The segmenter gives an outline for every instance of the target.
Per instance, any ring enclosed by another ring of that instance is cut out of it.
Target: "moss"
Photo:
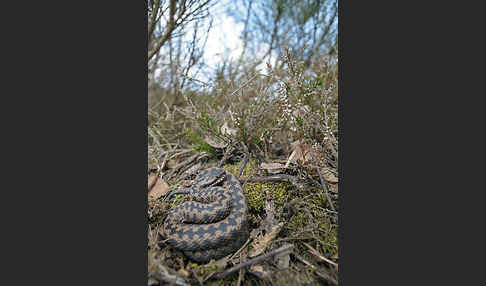
[[[258,167],[258,163],[257,162],[252,160],[247,163],[244,170],[243,171],[242,176],[247,177],[249,177],[255,173]],[[223,166],[224,169],[230,172],[236,176],[238,176],[240,165],[240,163],[236,163],[238,164],[230,164]]]
[[[319,251],[327,257],[332,257],[338,253],[338,235],[337,226],[331,222],[331,219],[324,209],[326,202],[326,196],[317,190],[312,190],[312,192],[316,191],[315,196],[310,197],[300,206],[300,210],[294,215],[290,219],[286,225],[286,231],[288,235],[295,233],[299,233],[298,237],[313,237],[317,241],[320,246]],[[316,225],[312,229],[304,231],[307,226],[314,224]],[[303,251],[306,248],[302,248]]]
[[[277,207],[282,207],[288,198],[288,191],[292,184],[284,183],[246,183],[244,189],[244,193],[247,199],[249,210],[257,212],[263,209],[266,196],[267,192],[268,192],[270,199],[275,203]]]
[[[267,192],[269,193],[270,200],[274,201],[277,207],[281,207],[287,202],[288,198],[289,190],[292,186],[290,183],[284,182],[279,183],[269,182],[261,183],[263,182],[257,182],[253,183],[246,183],[243,190],[247,201],[248,207],[250,212],[258,212],[263,210]],[[255,161],[249,161],[245,167],[242,175],[245,177],[251,177],[256,171],[259,164]],[[240,164],[234,164],[223,166],[226,170],[237,176],[240,168]]]
[[[223,270],[218,264],[214,263],[207,264],[203,265],[199,265],[196,263],[192,263],[191,262],[190,267],[193,271],[195,278],[200,282],[198,283],[202,284],[204,280],[214,273],[219,272]],[[211,280],[203,284],[210,285],[218,286],[221,285],[230,285],[233,283],[228,283],[230,278],[226,278],[228,279],[220,280]]]

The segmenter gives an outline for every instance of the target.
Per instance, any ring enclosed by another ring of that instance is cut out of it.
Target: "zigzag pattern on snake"
[[[247,224],[247,205],[240,182],[234,175],[220,168],[209,168],[200,173],[189,188],[174,191],[169,194],[169,198],[176,194],[187,194],[192,197],[192,201],[187,201],[179,205],[170,211],[163,225],[163,232],[167,238],[167,242],[175,248],[180,250],[192,260],[199,262],[206,262],[212,259],[218,259],[238,250],[246,241],[249,235]],[[217,186],[223,183],[223,187]]]

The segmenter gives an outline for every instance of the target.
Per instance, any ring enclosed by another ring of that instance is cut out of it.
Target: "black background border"
[[[146,217],[147,135],[147,59],[146,3],[142,1],[86,1],[67,4],[11,2],[4,8],[3,67],[7,75],[3,81],[4,163],[7,167],[3,177],[4,186],[4,255],[10,264],[2,278],[28,284],[47,282],[51,285],[144,285],[147,281],[147,221]],[[374,285],[421,284],[425,277],[451,282],[465,283],[471,275],[457,275],[466,268],[464,253],[472,253],[462,248],[471,245],[450,234],[450,226],[465,223],[457,214],[461,205],[470,205],[456,202],[462,197],[449,195],[461,185],[450,181],[458,171],[450,172],[451,161],[444,162],[442,151],[457,144],[444,144],[451,132],[459,127],[456,121],[447,120],[451,114],[447,108],[468,110],[475,107],[457,100],[447,101],[445,95],[464,91],[466,78],[450,71],[459,70],[454,64],[472,61],[461,40],[451,44],[451,35],[463,35],[474,26],[467,24],[473,10],[464,11],[457,5],[441,4],[439,14],[436,5],[420,2],[399,2],[339,1],[339,43],[340,231],[340,285]],[[461,61],[450,60],[453,53],[461,55]],[[444,205],[456,208],[453,217]],[[450,251],[450,245],[461,245],[460,250]],[[432,175],[434,169],[448,172]],[[460,260],[448,256],[459,253]],[[442,103],[437,109],[438,94]]]

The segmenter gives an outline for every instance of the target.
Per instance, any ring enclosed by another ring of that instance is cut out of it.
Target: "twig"
[[[294,253],[293,254],[293,255],[296,259],[300,261],[306,265],[310,267],[314,270],[315,270],[314,273],[323,279],[331,283],[332,284],[337,286],[338,285],[337,281],[328,275],[323,273],[319,273],[321,272],[317,271],[317,267],[312,264],[303,258],[298,255]]]
[[[321,182],[321,186],[332,210],[335,211],[335,209],[333,205],[332,201],[327,190],[327,188],[321,174],[320,169],[319,167],[315,167],[319,176]],[[311,153],[311,155],[315,165],[317,166],[317,162],[315,158],[314,154]]]
[[[247,255],[248,256],[246,252],[240,252],[244,249],[245,249],[250,240],[250,238],[249,238],[244,245],[244,246],[239,249],[236,254],[232,256],[232,258],[237,255],[239,255],[239,262],[243,261],[241,260],[243,259],[247,259]],[[246,269],[245,268],[241,268],[239,271],[237,286],[240,286],[243,280],[246,273]]]
[[[291,183],[296,186],[299,190],[303,190],[303,186],[299,183],[299,180],[295,177],[290,175],[282,174],[275,174],[277,175],[272,175],[264,177],[240,178],[240,182],[244,183],[249,182],[281,182],[286,181]]]
[[[233,146],[229,145],[231,146],[228,146],[228,147],[223,155],[222,159],[220,160],[218,164],[218,168],[221,168],[226,160],[227,160],[228,155],[233,151]]]
[[[153,230],[150,225],[149,223],[149,246],[156,249],[160,249],[159,245],[158,244],[158,229],[160,228],[161,224],[162,223],[158,223]]]
[[[324,273],[318,272],[320,271],[315,271],[315,274],[322,278],[323,279],[329,282],[333,285],[338,285],[338,282],[334,279],[328,275]]]
[[[168,162],[168,157],[169,153],[168,151],[165,155],[164,160],[161,162],[163,163],[158,166],[158,170],[157,172],[160,176],[163,169],[164,169],[167,162]],[[160,157],[158,161],[160,161]]]
[[[171,275],[167,269],[163,266],[159,264],[157,264],[157,266],[159,270],[158,272],[152,274],[158,280],[164,281],[170,283],[181,286],[188,286],[190,285],[186,283],[184,279],[176,275]]]
[[[338,264],[332,261],[321,255],[318,251],[308,244],[304,242],[302,242],[310,251],[311,253],[320,259],[329,263],[337,267],[338,267]]]
[[[193,162],[198,156],[198,154],[195,154],[185,161],[175,166],[174,167],[169,173],[164,176],[167,182],[173,175],[173,174],[183,167]]]
[[[247,240],[241,248],[231,256],[229,260],[231,260],[235,257],[247,246],[251,239],[252,238],[248,238]]]
[[[239,270],[239,274],[237,282],[237,286],[240,286],[241,284],[242,279],[243,281],[244,272],[245,274],[245,269],[243,268]]]
[[[190,171],[192,172],[188,172],[186,171],[182,177],[180,177],[181,182],[182,181],[186,179],[194,174],[198,174],[197,173],[202,167],[203,166],[199,163],[194,165],[190,168],[194,168],[195,169]]]
[[[302,201],[306,201],[305,200],[316,195],[315,193],[302,197],[298,197],[285,204],[286,208],[287,207],[293,206]]]
[[[180,150],[173,150],[176,152],[180,152],[175,154],[174,154],[170,156],[170,158],[174,158],[174,157],[183,155],[184,154],[194,152],[194,150],[192,149],[182,149]]]
[[[313,237],[300,237],[302,238],[296,237],[288,237],[286,238],[278,239],[274,241],[274,243],[281,242],[296,240],[307,240],[316,239]]]
[[[293,176],[284,174],[278,174],[276,175],[272,175],[264,177],[260,177],[244,178],[246,177],[241,178],[241,181],[250,182],[273,182],[292,181],[297,181],[297,178]]]
[[[216,278],[221,279],[236,271],[237,271],[242,268],[258,263],[272,257],[276,255],[290,253],[292,252],[293,245],[289,244],[282,247],[278,249],[268,253],[249,260],[245,262],[235,266],[223,272],[217,274],[212,277]]]
[[[206,153],[203,153],[199,155],[196,160],[193,161],[188,164],[180,169],[180,171],[179,171],[181,174],[188,171],[188,170],[198,164],[195,162],[203,161],[201,160],[205,158],[210,156]]]
[[[246,167],[247,162],[248,164],[249,154],[248,149],[244,143],[242,143],[244,150],[245,154],[241,165],[239,171],[238,176],[238,180],[241,177],[245,167]]]
[[[247,240],[241,248],[228,258],[226,260],[226,264],[228,261],[232,261],[233,258],[240,254],[243,249],[247,246],[251,239],[252,238],[248,238]],[[203,283],[207,281],[212,278],[215,274],[217,274],[218,273],[214,272],[212,273],[204,279]],[[241,276],[241,272],[240,270],[240,274]]]
[[[246,82],[237,89],[231,94],[231,96],[235,95],[237,92],[250,83],[256,76],[260,75],[261,74],[257,73],[253,76]]]
[[[301,257],[295,253],[293,253],[293,255],[296,259],[300,261],[306,265],[311,267],[312,269],[316,269],[316,266],[315,266],[306,260],[302,257]]]

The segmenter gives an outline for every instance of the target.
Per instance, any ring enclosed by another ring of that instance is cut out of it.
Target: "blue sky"
[[[210,13],[213,19],[213,24],[208,36],[207,42],[204,51],[203,59],[206,64],[206,68],[196,75],[196,79],[207,81],[206,76],[208,72],[211,75],[223,58],[236,59],[239,57],[242,51],[243,43],[240,38],[244,27],[244,23],[236,23],[233,17],[226,14],[226,11],[228,7],[240,9],[244,12],[245,8],[243,7],[236,6],[230,7],[233,5],[240,5],[241,1],[225,0],[217,1],[215,5],[210,8]],[[267,45],[263,44],[259,47],[261,51],[260,55],[263,55],[268,49]],[[262,73],[265,71],[265,63],[263,63],[258,67]],[[192,33],[187,33],[188,41],[192,37]],[[272,55],[273,60],[276,55]],[[159,69],[156,74],[161,71]]]

